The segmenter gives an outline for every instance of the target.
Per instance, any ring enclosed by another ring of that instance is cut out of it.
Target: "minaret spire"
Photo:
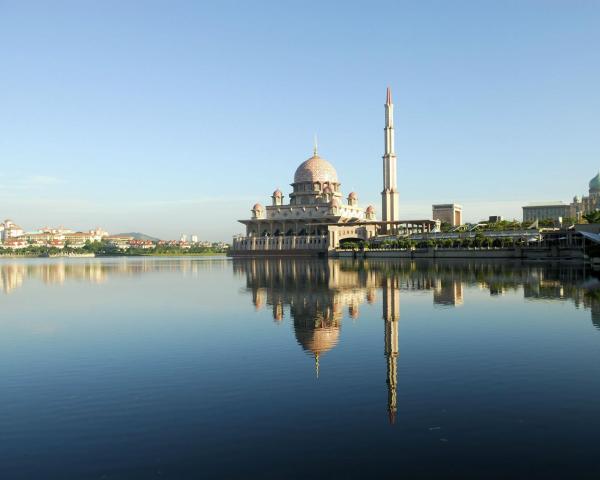
[[[386,92],[385,115],[384,140],[383,171],[382,212],[382,220],[390,222],[399,220],[399,204],[397,188],[397,163],[394,148],[393,104],[391,90],[389,86]],[[393,225],[384,225],[384,228],[387,233],[391,232]]]
[[[313,154],[314,156],[318,156],[318,149],[317,136],[318,135],[314,134],[314,139]]]

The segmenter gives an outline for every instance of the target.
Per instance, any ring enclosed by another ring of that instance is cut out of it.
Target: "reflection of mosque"
[[[347,307],[350,318],[359,318],[359,305],[365,301],[371,303],[375,300],[376,280],[366,272],[346,271],[342,270],[339,263],[332,261],[327,262],[320,260],[263,259],[259,260],[234,260],[234,270],[246,275],[248,287],[251,291],[254,305],[258,310],[266,304],[272,307],[274,321],[279,322],[283,320],[284,306],[288,306],[293,321],[296,338],[302,348],[313,354],[318,365],[319,356],[335,346],[339,339],[344,308]]]
[[[382,291],[382,314],[384,321],[384,351],[387,367],[388,410],[391,423],[395,421],[397,405],[396,395],[397,389],[398,329],[400,314],[400,290],[433,292],[433,305],[445,307],[463,305],[463,285],[469,285],[487,290],[491,296],[523,288],[525,299],[548,298],[574,301],[577,307],[591,308],[593,324],[600,328],[600,290],[596,297],[580,285],[589,277],[582,269],[569,266],[512,264],[505,262],[391,262],[383,260],[329,260],[280,258],[276,259],[234,259],[234,271],[246,277],[246,284],[257,310],[270,305],[276,323],[282,322],[288,307],[298,345],[314,357],[318,376],[319,358],[336,346],[340,339],[343,313],[346,307],[350,318],[358,318],[360,303],[374,303],[377,289]]]
[[[246,275],[247,285],[252,294],[253,301],[256,308],[262,308],[265,303],[273,307],[273,316],[276,322],[282,321],[284,314],[284,305],[288,305],[297,343],[314,357],[316,372],[318,377],[320,356],[335,347],[339,340],[344,308],[348,307],[348,316],[355,320],[359,315],[359,305],[365,301],[371,304],[375,301],[377,288],[381,288],[383,294],[384,350],[387,364],[388,410],[391,423],[395,421],[396,411],[398,341],[398,323],[400,315],[400,286],[397,277],[382,275],[378,272],[362,268],[345,268],[345,263],[333,261],[281,259],[262,259],[258,260],[234,260],[234,270]]]

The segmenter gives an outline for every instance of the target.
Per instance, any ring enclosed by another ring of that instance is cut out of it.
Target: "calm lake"
[[[427,477],[528,478],[597,478],[600,473],[597,442],[600,431],[600,282],[593,272],[578,266],[498,262],[422,261],[243,260],[188,258],[0,259],[0,479],[304,478]]]

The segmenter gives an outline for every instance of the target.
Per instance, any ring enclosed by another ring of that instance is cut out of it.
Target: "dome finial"
[[[318,156],[318,151],[317,136],[315,132],[314,136],[314,140],[313,153],[314,156]]]

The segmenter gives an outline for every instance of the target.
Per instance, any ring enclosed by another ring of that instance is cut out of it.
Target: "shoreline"
[[[105,258],[134,257],[201,257],[218,256],[227,257],[227,253],[179,253],[175,254],[169,253],[128,254],[102,255],[97,255],[93,253],[87,254],[55,254],[51,255],[35,254],[4,254],[0,255],[0,259],[7,259],[52,258]]]

